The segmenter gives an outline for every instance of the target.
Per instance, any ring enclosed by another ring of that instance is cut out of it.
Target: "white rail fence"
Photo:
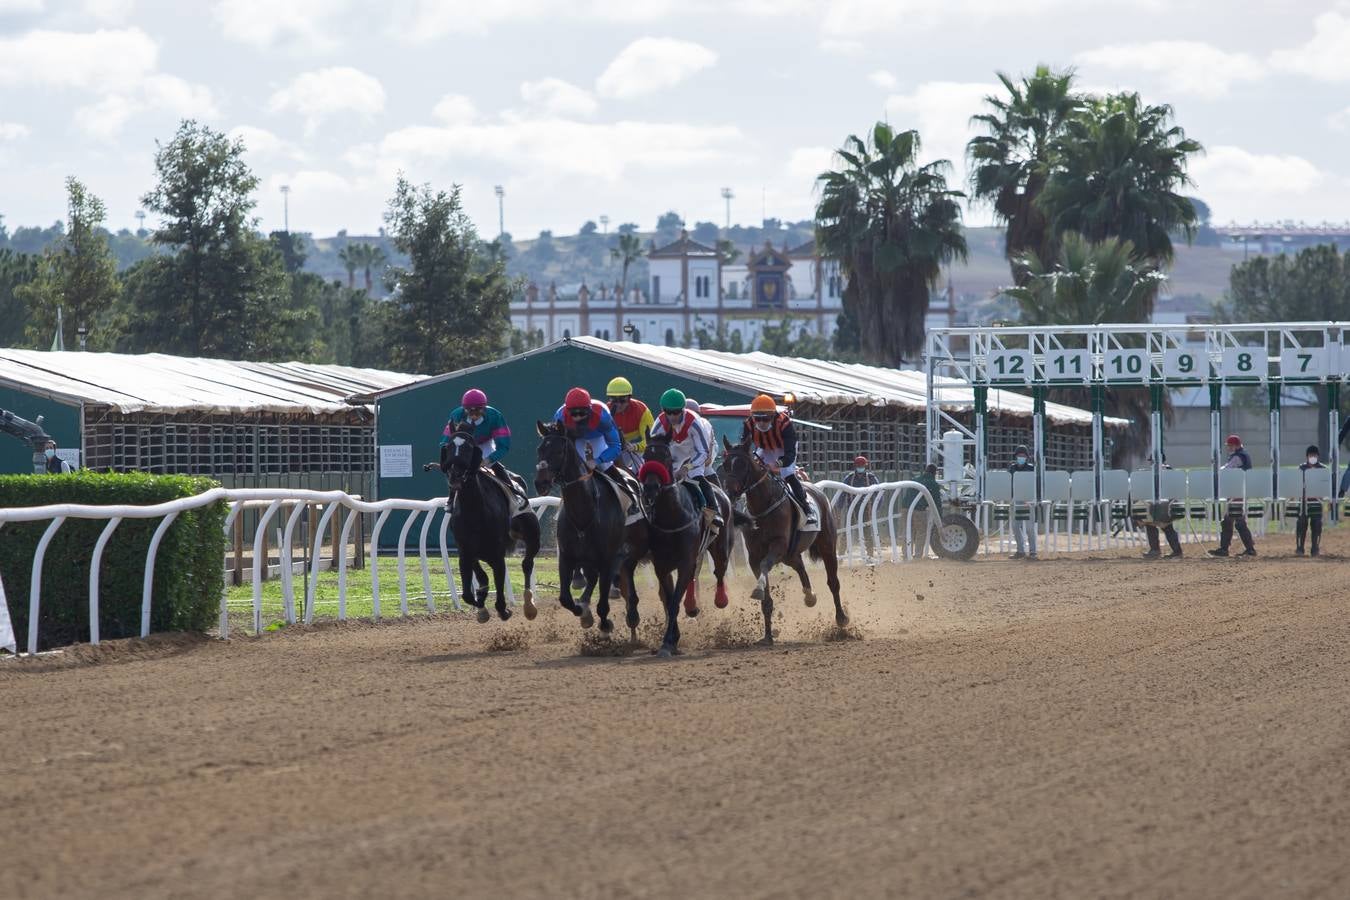
[[[0,529],[10,522],[49,522],[36,547],[31,570],[26,645],[29,654],[37,651],[43,563],[52,538],[69,518],[106,521],[91,554],[88,585],[89,643],[99,644],[99,572],[104,552],[117,527],[127,519],[160,519],[147,548],[141,598],[141,637],[150,634],[154,570],[159,547],[169,527],[185,511],[224,501],[230,505],[224,528],[228,537],[243,509],[260,509],[252,543],[252,627],[255,634],[263,628],[263,586],[268,530],[275,520],[279,533],[279,567],[284,619],[288,624],[313,622],[318,575],[325,562],[321,555],[323,537],[335,516],[341,515],[340,540],[335,544],[332,563],[337,569],[338,620],[347,619],[348,569],[347,547],[359,516],[374,515],[367,549],[373,619],[379,620],[383,613],[379,559],[380,537],[392,512],[407,511],[395,548],[400,616],[409,614],[408,539],[417,526],[416,553],[424,601],[429,612],[437,611],[431,580],[432,553],[437,558],[448,582],[452,609],[461,607],[446,514],[435,527],[437,512],[444,512],[445,498],[366,501],[340,491],[218,488],[190,497],[148,506],[100,506],[69,504],[0,509]],[[835,510],[845,510],[839,528],[845,548],[842,559],[846,564],[868,560],[864,547],[895,562],[913,557],[912,513],[920,498],[930,497],[923,486],[913,482],[897,482],[860,488],[828,481],[819,483]],[[312,506],[320,510],[308,555],[302,615],[298,612],[294,562],[297,527]],[[0,645],[14,651],[4,588],[0,582]],[[220,637],[229,637],[228,585],[221,595],[219,623]],[[541,516],[561,503],[557,497],[532,498],[531,505]],[[905,490],[916,491],[907,507],[899,507]],[[516,603],[509,578],[504,586],[510,603]],[[434,528],[436,542],[428,546]]]

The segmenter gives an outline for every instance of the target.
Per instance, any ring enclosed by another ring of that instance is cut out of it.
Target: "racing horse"
[[[744,495],[750,526],[741,528],[746,544],[752,571],[758,574],[757,584],[750,597],[760,600],[766,634],[760,644],[773,645],[771,624],[773,605],[767,576],[775,565],[783,562],[798,573],[804,593],[806,606],[814,607],[816,600],[802,557],[804,550],[814,559],[824,561],[828,585],[834,600],[837,626],[846,626],[849,620],[841,602],[836,549],[836,526],[823,493],[813,485],[804,484],[807,494],[815,501],[820,519],[820,530],[813,535],[799,535],[797,516],[787,487],[755,454],[748,440],[733,446],[724,436],[725,455],[721,468],[723,486],[733,501]]]
[[[686,614],[691,617],[698,615],[695,580],[703,554],[711,551],[717,583],[716,604],[720,609],[728,604],[724,580],[731,552],[731,524],[714,535],[704,517],[702,496],[695,482],[672,483],[673,460],[668,436],[650,438],[639,476],[647,522],[648,548],[661,589],[667,624],[659,655],[666,658],[679,653],[678,610],[680,597],[684,594]],[[732,522],[731,502],[723,491],[715,488],[715,498],[725,522]],[[625,571],[631,591],[631,571]]]
[[[511,616],[502,590],[506,576],[506,557],[518,541],[523,541],[525,550],[521,563],[525,584],[523,602],[526,618],[533,619],[537,613],[533,600],[533,566],[540,547],[540,522],[533,511],[517,512],[495,476],[482,468],[483,453],[474,436],[472,426],[461,424],[441,450],[440,468],[446,477],[450,496],[447,509],[459,556],[459,566],[463,597],[478,610],[478,620],[481,624],[490,618],[485,605],[489,590],[483,563],[491,567],[496,595],[495,609],[503,622]],[[480,585],[475,595],[472,584],[475,573]]]
[[[589,628],[596,623],[590,609],[591,594],[599,588],[598,609],[601,633],[609,634],[614,627],[609,618],[611,585],[619,581],[620,570],[630,558],[633,545],[641,541],[645,546],[645,525],[641,521],[629,527],[625,523],[625,512],[613,489],[603,482],[608,476],[598,473],[586,465],[561,423],[540,423],[536,426],[541,439],[537,452],[535,487],[540,496],[550,493],[555,484],[560,485],[561,503],[557,519],[557,532],[561,606],[580,618],[582,627]],[[626,623],[634,633],[639,623],[636,594],[630,580],[627,596]],[[579,604],[572,600],[572,579],[576,572],[581,572],[585,580]]]

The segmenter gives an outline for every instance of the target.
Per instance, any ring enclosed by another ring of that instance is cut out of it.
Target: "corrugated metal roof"
[[[926,376],[922,372],[818,360],[775,356],[759,352],[741,354],[601,340],[587,335],[560,341],[521,355],[543,353],[568,344],[667,371],[710,384],[727,386],[750,393],[794,394],[797,400],[830,405],[897,407],[915,412],[927,409]],[[954,379],[938,378],[935,394],[941,406],[948,411],[972,410],[975,401],[972,388]],[[1031,396],[1001,389],[989,390],[989,410],[1029,418],[1034,410]],[[1046,403],[1046,418],[1054,424],[1091,425],[1092,417],[1089,411],[1061,404]],[[401,392],[473,372],[488,371],[518,357],[511,358],[435,377],[419,383],[374,393],[379,396]],[[1106,416],[1107,427],[1128,427],[1128,420]]]
[[[0,349],[0,384],[59,401],[105,405],[124,413],[147,411],[170,413],[190,411],[214,413],[331,413],[350,409],[346,397],[390,389],[421,380],[422,376],[367,369],[296,362],[259,363],[173,356],[162,354],[127,354]]]

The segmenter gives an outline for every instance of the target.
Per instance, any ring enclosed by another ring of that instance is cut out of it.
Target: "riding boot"
[[[719,530],[726,525],[717,504],[713,487],[706,476],[696,476],[703,497],[705,517],[710,513],[711,522],[714,529]]]
[[[495,461],[490,464],[489,468],[499,480],[509,488],[517,501],[517,507],[512,516],[529,511],[529,501],[527,496],[523,491],[520,485],[505,468],[500,461]]]
[[[800,506],[810,525],[817,524],[817,514],[813,514],[811,506],[808,501],[804,487],[796,474],[784,477],[784,480],[792,492],[794,498]]]

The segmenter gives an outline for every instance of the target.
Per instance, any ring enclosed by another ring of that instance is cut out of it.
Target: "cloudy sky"
[[[880,118],[921,131],[926,156],[951,158],[959,180],[968,120],[999,70],[1020,74],[1039,62],[1076,67],[1086,88],[1135,88],[1151,101],[1172,103],[1180,123],[1209,150],[1192,171],[1217,220],[1350,220],[1350,0],[623,0],[0,0],[0,211],[8,226],[49,223],[63,216],[62,178],[76,174],[107,202],[112,227],[134,226],[139,197],[151,186],[153,147],[189,115],[244,139],[262,186],[257,209],[264,229],[281,227],[280,184],[291,184],[291,227],[321,234],[374,231],[398,170],[438,186],[462,184],[466,206],[484,233],[496,233],[495,183],[506,187],[506,229],[523,238],[546,228],[568,234],[587,218],[652,225],[661,211],[674,208],[689,220],[723,220],[722,185],[734,188],[733,220],[758,223],[761,214],[794,220],[811,214],[813,180],[842,138]],[[988,214],[975,208],[967,218],[979,224]]]

